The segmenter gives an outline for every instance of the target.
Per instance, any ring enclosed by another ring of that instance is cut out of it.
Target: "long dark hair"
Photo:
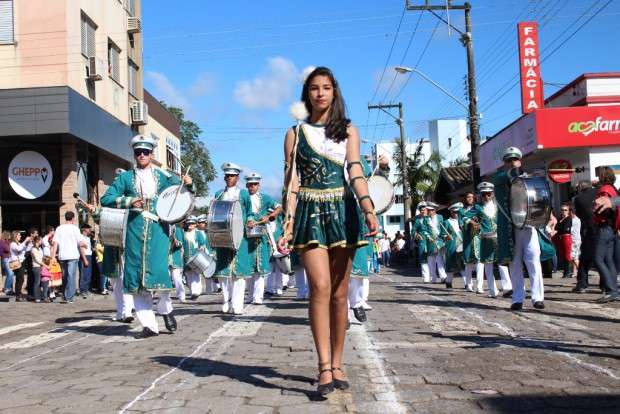
[[[348,137],[347,127],[352,122],[346,116],[346,107],[338,83],[330,69],[326,67],[316,67],[308,76],[304,83],[301,98],[310,114],[312,113],[312,107],[309,98],[309,83],[317,76],[325,76],[329,78],[333,87],[333,101],[329,110],[329,116],[328,121],[325,127],[325,136],[337,142],[345,141]]]

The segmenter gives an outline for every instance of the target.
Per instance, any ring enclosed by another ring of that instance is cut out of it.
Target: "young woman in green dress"
[[[347,300],[349,279],[355,249],[368,243],[365,237],[375,235],[378,227],[373,204],[370,198],[360,162],[359,136],[357,130],[346,117],[344,102],[338,84],[331,71],[323,66],[310,73],[304,84],[301,98],[310,116],[297,130],[293,128],[287,132],[285,140],[285,161],[288,173],[297,164],[292,174],[286,174],[285,188],[290,188],[291,193],[286,197],[284,233],[278,244],[281,250],[291,247],[300,253],[310,285],[309,318],[319,361],[318,393],[326,394],[336,389],[347,389],[349,385],[342,370],[342,358],[348,318]],[[364,221],[369,232],[364,235]]]

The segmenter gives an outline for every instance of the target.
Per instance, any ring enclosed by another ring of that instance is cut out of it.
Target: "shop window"
[[[166,165],[169,170],[179,174],[181,173],[181,169],[180,164],[176,156],[171,150],[170,148],[167,148],[166,151],[167,164]]]
[[[85,57],[89,57],[96,56],[96,39],[95,41],[96,26],[94,22],[86,15],[83,12],[81,15],[81,52]]]
[[[388,223],[391,224],[400,224],[401,222],[401,216],[394,215],[390,215],[389,217],[388,215]]]
[[[10,44],[14,43],[14,21],[13,0],[0,0],[0,44]]]
[[[108,68],[109,76],[113,79],[120,84],[120,55],[121,51],[109,38],[108,43]]]

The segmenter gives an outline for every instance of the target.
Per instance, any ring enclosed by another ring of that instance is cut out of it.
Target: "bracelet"
[[[353,186],[354,181],[358,179],[362,179],[365,177],[361,176],[358,176],[350,178],[349,183],[350,186]]]
[[[376,216],[376,212],[374,210],[372,211],[367,211],[363,212],[364,215],[368,215],[370,214],[374,216]]]
[[[369,194],[362,196],[358,198],[358,205],[359,203],[361,207],[361,202],[366,199],[369,199],[374,211],[374,203],[371,198]]]
[[[352,161],[347,163],[347,170],[349,170],[353,165],[358,164],[361,166],[361,162],[359,161]]]

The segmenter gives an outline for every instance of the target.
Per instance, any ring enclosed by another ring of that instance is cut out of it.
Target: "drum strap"
[[[146,211],[142,211],[142,216],[146,219],[157,222],[159,221],[159,217],[156,215],[145,210]]]
[[[497,206],[500,212],[503,214],[510,224],[513,224],[512,220],[510,216],[504,209],[500,203],[496,203]]]

